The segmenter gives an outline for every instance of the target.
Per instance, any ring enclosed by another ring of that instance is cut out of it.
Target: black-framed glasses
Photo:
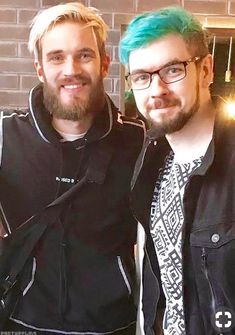
[[[153,76],[158,75],[162,81],[166,84],[170,84],[181,80],[185,78],[187,74],[186,67],[192,62],[196,62],[203,58],[202,56],[196,56],[185,61],[179,62],[165,66],[160,69],[153,72],[140,72],[132,74],[130,74],[125,77],[127,81],[130,88],[134,90],[141,90],[149,88],[151,84],[153,77]]]

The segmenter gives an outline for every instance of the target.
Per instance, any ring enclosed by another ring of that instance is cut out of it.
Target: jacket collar
[[[213,137],[203,158],[202,163],[199,168],[195,172],[195,174],[201,175],[205,174],[208,168],[212,163],[215,155],[215,147],[221,144],[222,140],[224,146],[224,141],[230,138],[227,133],[227,126],[231,121],[226,112],[225,101],[221,97],[211,97],[216,109],[216,115],[213,133]],[[146,146],[145,153],[150,143],[156,142],[156,145],[159,150],[157,149],[158,152],[161,152],[163,147],[165,152],[169,152],[171,149],[165,137],[160,134],[156,129],[150,128],[147,133],[146,140]],[[231,136],[232,140],[234,140],[234,136]],[[168,146],[168,151],[166,150]]]
[[[43,87],[41,83],[30,91],[29,98],[29,109],[31,117],[31,121],[35,127],[38,133],[43,140],[48,143],[55,144],[61,144],[60,140],[60,136],[52,126],[51,123],[51,115],[46,109],[43,103]],[[74,142],[78,141],[77,145],[81,147],[88,143],[96,141],[107,136],[110,132],[113,127],[117,122],[117,117],[118,113],[116,108],[110,99],[107,95],[105,95],[106,103],[104,108],[102,112],[98,113],[95,119],[93,124],[86,134],[83,139],[75,141]]]
[[[150,129],[147,133],[145,144],[137,161],[132,182],[132,205],[133,205],[136,218],[148,229],[148,223],[153,193],[159,170],[164,164],[165,159],[171,148],[165,136],[161,136],[155,129]],[[221,104],[221,100],[215,101],[216,109],[217,110],[214,128],[213,137],[208,147],[207,151],[202,160],[202,164],[195,170],[195,175],[204,175],[213,162],[216,154],[218,146],[223,145],[223,147],[230,137],[234,142],[234,135],[229,137],[228,131],[234,134],[235,129],[227,126],[231,122],[226,115],[224,106]]]

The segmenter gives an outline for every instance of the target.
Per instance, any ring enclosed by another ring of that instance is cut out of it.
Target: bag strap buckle
[[[2,291],[1,298],[1,299],[5,297],[11,288],[15,285],[17,281],[15,280],[16,281],[11,281],[9,276],[7,276],[1,285],[0,291]]]

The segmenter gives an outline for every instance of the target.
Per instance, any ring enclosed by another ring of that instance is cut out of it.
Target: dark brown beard
[[[43,88],[44,105],[51,115],[59,119],[74,121],[80,121],[87,117],[90,114],[96,114],[103,106],[104,96],[104,92],[103,81],[101,77],[98,82],[93,86],[89,98],[85,101],[79,98],[75,99],[72,105],[68,106],[61,103],[59,96],[53,88],[45,81]]]
[[[193,105],[190,109],[189,111],[181,110],[180,114],[178,115],[176,119],[166,121],[161,124],[162,123],[156,123],[151,119],[149,120],[153,127],[157,129],[158,133],[163,135],[170,134],[171,134],[178,131],[182,129],[198,110],[200,105],[199,90],[199,83],[197,79],[196,88],[196,94],[195,101]]]
[[[182,129],[186,124],[193,116],[198,110],[199,106],[199,102],[197,98],[194,104],[191,108],[187,113],[185,111],[181,110],[181,112],[178,116],[177,119],[171,120],[170,121],[164,124],[159,126],[159,130],[161,134],[171,134],[178,131]]]

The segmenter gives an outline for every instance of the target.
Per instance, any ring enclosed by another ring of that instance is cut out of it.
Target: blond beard
[[[79,98],[75,99],[73,103],[69,106],[62,103],[58,94],[56,94],[55,89],[49,86],[47,82],[45,81],[43,88],[44,105],[51,115],[59,119],[75,121],[79,121],[84,119],[90,114],[95,114],[97,110],[99,110],[103,104],[104,96],[104,92],[103,81],[101,77],[98,82],[94,86],[87,100],[83,100]]]

